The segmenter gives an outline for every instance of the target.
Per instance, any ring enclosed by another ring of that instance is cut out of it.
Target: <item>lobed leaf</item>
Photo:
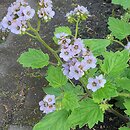
[[[126,78],[123,78],[116,80],[117,86],[121,88],[129,91],[130,93],[130,79]]]
[[[130,116],[130,99],[126,99],[124,103],[124,105],[127,110],[125,110],[125,113]]]
[[[65,91],[64,96],[62,100],[62,104],[65,109],[69,110],[73,110],[78,107],[79,107],[79,101],[78,103],[79,100],[77,96],[77,95],[70,91],[71,92],[66,92]]]
[[[65,85],[67,83],[67,79],[65,75],[63,73],[60,67],[58,67],[50,66],[48,69],[46,78],[49,83],[49,85],[55,88],[61,87]]]
[[[130,130],[130,128],[126,127],[123,127],[119,128],[119,130]]]
[[[95,92],[93,93],[93,97],[94,101],[99,103],[102,102],[103,99],[112,99],[110,98],[118,96],[118,94],[116,90],[116,87],[111,84],[105,84],[105,86],[104,87],[99,89]]]
[[[67,123],[67,119],[69,115],[68,111],[64,110],[59,110],[61,111],[56,111],[47,115],[44,117],[43,118],[41,121],[34,126],[33,130],[70,130],[68,125]]]
[[[103,55],[101,54],[106,51],[106,48],[109,44],[110,46],[110,40],[104,39],[84,39],[83,41],[87,48],[88,47],[89,47],[91,51],[92,51],[95,56]]]
[[[91,128],[100,121],[103,122],[103,112],[100,108],[98,104],[96,103],[91,99],[88,99],[85,101],[80,102],[80,106],[72,111],[72,112],[68,119],[68,123],[70,126],[71,127],[75,127],[73,126],[79,125],[81,127],[85,125],[86,124],[88,124],[89,128]]]
[[[130,8],[130,0],[112,0],[113,5],[114,4],[117,4],[123,6],[124,9]]]
[[[28,52],[26,52],[22,53],[20,57],[19,57],[17,61],[21,64],[24,66],[22,67],[31,67],[33,69],[43,68],[43,67],[48,65],[49,63],[49,58],[48,54],[44,54],[41,50],[39,50],[29,48]]]
[[[65,92],[71,92],[75,94],[79,94],[79,95],[83,94],[83,89],[80,85],[74,86],[76,87],[72,86],[73,85],[67,82],[66,85],[62,86],[62,90],[61,88],[56,88],[48,86],[49,87],[44,87],[43,90],[46,94],[52,94],[50,95],[60,96],[62,92],[62,94]]]
[[[56,96],[60,96],[61,94],[61,89],[57,88],[55,88],[48,86],[50,87],[44,87],[43,90],[46,94],[55,95]]]
[[[101,70],[106,74],[114,78],[117,76],[119,76],[124,70],[128,65],[127,63],[129,59],[129,54],[127,50],[126,50],[119,52],[120,51],[113,53],[115,52],[105,52],[103,56],[104,56],[104,60],[102,65],[101,66]]]
[[[110,17],[108,21],[108,23],[109,27],[108,27],[112,34],[114,36],[120,40],[124,39],[126,36],[130,35],[130,24],[125,22],[125,21],[117,19],[117,18]]]

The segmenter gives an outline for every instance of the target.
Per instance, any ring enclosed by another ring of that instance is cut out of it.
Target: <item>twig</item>
[[[123,115],[117,111],[112,108],[111,108],[107,111],[113,113],[114,114],[126,122],[129,122],[130,120],[129,118]]]

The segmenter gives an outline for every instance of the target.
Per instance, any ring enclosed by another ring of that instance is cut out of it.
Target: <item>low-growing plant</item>
[[[46,76],[45,77],[49,84],[47,87],[43,88],[44,92],[47,94],[39,104],[41,111],[46,114],[41,121],[34,126],[33,130],[65,130],[76,129],[77,126],[82,127],[87,124],[89,128],[91,128],[100,121],[103,122],[104,116],[105,111],[111,112],[123,119],[128,123],[130,120],[130,65],[129,61],[130,57],[130,44],[129,40],[130,30],[130,1],[124,0],[113,0],[112,3],[121,5],[125,9],[125,13],[119,18],[109,17],[108,22],[108,27],[111,32],[105,39],[85,39],[79,38],[78,32],[79,24],[83,21],[87,20],[91,15],[86,7],[80,6],[79,5],[72,11],[66,14],[66,19],[67,17],[69,23],[76,25],[75,34],[72,33],[71,29],[67,26],[60,26],[55,29],[53,40],[57,46],[57,50],[49,46],[42,38],[39,33],[41,25],[41,21],[43,23],[48,22],[54,17],[55,13],[52,9],[52,0],[40,0],[38,4],[38,8],[36,11],[30,7],[28,3],[23,0],[16,0],[8,9],[8,13],[3,19],[1,23],[1,28],[4,32],[6,28],[7,30],[13,33],[22,35],[26,34],[30,36],[40,42],[44,47],[50,51],[55,58],[57,63],[53,63],[50,60],[49,55],[40,50],[29,48],[27,52],[25,52],[18,58],[18,62],[24,66],[22,67],[30,67],[33,69],[37,69],[42,68],[46,66],[48,67]],[[114,52],[107,47],[113,44],[113,43],[117,43],[121,46],[120,50]],[[31,24],[31,20],[35,15],[37,19],[37,26],[35,29]],[[115,106],[120,108],[124,110],[124,115],[115,110]],[[130,130],[130,125],[123,127],[119,128],[119,130]],[[111,104],[110,101],[114,99],[118,101],[114,104]]]

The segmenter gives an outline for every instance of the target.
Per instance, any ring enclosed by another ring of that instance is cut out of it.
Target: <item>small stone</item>
[[[31,130],[33,129],[29,126],[20,126],[14,125],[10,125],[8,129],[9,130]]]

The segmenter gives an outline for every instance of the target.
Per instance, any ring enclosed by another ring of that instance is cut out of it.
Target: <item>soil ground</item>
[[[21,53],[25,51],[29,48],[40,48],[41,44],[33,40],[27,36],[17,36],[13,34],[9,33],[0,33],[0,64],[0,130],[6,130],[11,125],[19,125],[32,126],[41,119],[42,113],[39,111],[38,102],[43,98],[44,94],[41,88],[47,85],[47,83],[44,78],[45,73],[47,69],[33,70],[24,68],[16,62]],[[113,10],[115,10],[115,15],[120,15],[122,11],[120,7],[112,5],[109,0],[53,0],[54,8],[56,15],[52,21],[43,25],[41,31],[42,36],[48,44],[53,42],[52,39],[54,28],[61,25],[68,25],[68,24],[65,18],[65,14],[71,10],[79,4],[80,5],[87,6],[90,13],[93,16],[87,20],[80,25],[80,31],[79,36],[83,38],[105,38],[109,31],[107,29],[107,21]],[[124,123],[113,115],[109,113],[106,113],[105,122],[95,126],[92,130],[116,130]],[[15,0],[0,0],[0,21],[6,13],[7,7]],[[28,0],[32,6],[32,7],[36,7],[36,0]],[[71,25],[71,29],[74,31],[75,26]],[[89,130],[86,126],[81,130]],[[55,47],[54,43],[49,45]],[[42,48],[44,52],[46,52],[45,48]],[[118,47],[115,43],[114,47]],[[52,61],[54,56],[51,56]],[[32,22],[35,23],[35,21]]]

